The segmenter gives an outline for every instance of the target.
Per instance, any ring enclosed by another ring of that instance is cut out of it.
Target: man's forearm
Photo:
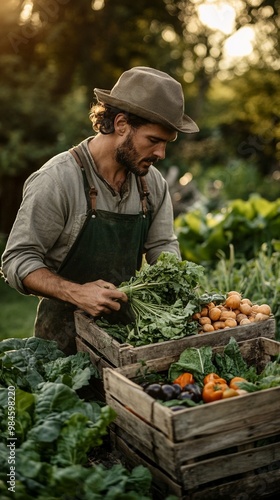
[[[108,313],[120,310],[120,302],[127,302],[128,298],[123,292],[118,291],[113,284],[100,280],[83,284],[78,284],[65,279],[45,268],[41,268],[32,272],[23,280],[23,284],[26,289],[30,293],[43,297],[59,299],[63,301],[71,303],[81,309],[86,311],[93,316],[98,316],[103,313]]]
[[[29,293],[40,296],[50,298],[54,298],[73,303],[73,294],[77,293],[78,289],[81,285],[72,282],[67,280],[45,268],[41,268],[36,270],[31,273],[23,280],[23,284],[25,288]]]

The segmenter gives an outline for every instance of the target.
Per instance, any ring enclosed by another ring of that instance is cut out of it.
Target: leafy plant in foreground
[[[107,405],[102,405],[93,401],[83,401],[75,390],[86,385],[91,374],[91,362],[88,356],[81,352],[66,359],[53,342],[34,339],[9,339],[0,343],[0,495],[2,499],[27,500],[35,499],[42,500],[121,500],[149,500],[151,477],[149,470],[139,465],[130,473],[120,463],[108,468],[100,464],[96,465],[90,464],[88,457],[92,449],[100,446],[108,432],[108,427],[115,419],[115,411]],[[9,385],[15,386],[15,407],[16,479],[14,488],[8,488],[7,481],[10,466],[8,462],[8,422],[9,416],[8,397]],[[32,379],[32,369],[35,373]]]

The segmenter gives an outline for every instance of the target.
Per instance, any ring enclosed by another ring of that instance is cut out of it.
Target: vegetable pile
[[[212,332],[216,330],[241,326],[255,322],[263,321],[269,319],[272,310],[268,304],[253,304],[249,298],[242,298],[242,295],[236,291],[229,291],[226,295],[226,300],[219,304],[214,301],[206,303],[199,311],[194,313],[192,317],[194,320],[198,321],[199,325],[198,333]]]
[[[114,421],[116,415],[113,409],[94,401],[85,401],[80,398],[77,391],[88,384],[91,376],[96,373],[87,353],[80,353],[67,357],[57,349],[56,342],[35,338],[27,339],[8,339],[0,342],[0,493],[2,499],[30,500],[35,498],[39,500],[72,499],[86,500],[99,499],[116,500],[120,498],[132,500],[149,500],[151,477],[149,470],[142,466],[136,467],[130,473],[119,463],[115,463],[108,469],[102,463],[92,464],[89,459],[90,453],[100,447],[108,431],[109,424]],[[8,445],[15,448],[12,455],[9,451]],[[11,439],[11,432],[15,433]]]
[[[111,325],[104,317],[95,322],[122,343],[128,342],[135,346],[161,342],[167,340],[180,338],[197,333],[197,324],[192,319],[193,314],[200,304],[196,289],[200,278],[204,272],[204,268],[192,262],[180,261],[173,253],[163,252],[154,265],[144,264],[134,277],[120,285],[118,289],[128,295],[130,306],[134,316],[134,321],[126,325],[121,324]]]
[[[243,395],[249,392],[253,392],[273,387],[280,386],[280,356],[269,362],[260,374],[257,373],[257,367],[248,365],[241,355],[237,341],[231,336],[229,343],[225,346],[223,354],[214,352],[210,346],[204,346],[200,348],[187,348],[181,354],[178,361],[170,365],[168,373],[165,377],[159,374],[153,374],[145,375],[144,380],[140,382],[146,393],[164,405],[169,407],[174,411],[187,407],[199,405],[215,401]]]

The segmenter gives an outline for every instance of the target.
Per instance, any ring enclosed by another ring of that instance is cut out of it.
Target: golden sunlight
[[[236,31],[235,30],[236,9],[238,4],[234,7],[227,2],[220,0],[209,0],[204,2],[197,7],[199,19],[202,23],[214,31],[219,31],[226,35],[229,35],[224,44],[224,54],[226,58],[241,58],[250,55],[253,50],[253,44],[255,36],[253,28],[245,26]]]

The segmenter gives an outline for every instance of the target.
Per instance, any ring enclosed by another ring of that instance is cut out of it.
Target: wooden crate
[[[259,483],[262,474],[263,486],[263,496],[280,490],[280,386],[265,390],[174,412],[168,408],[163,406],[144,392],[143,388],[135,382],[137,375],[148,366],[152,371],[166,372],[171,363],[178,360],[178,355],[147,361],[144,366],[140,363],[115,369],[105,368],[103,373],[106,401],[117,413],[117,418],[112,429],[112,437],[117,448],[122,451],[126,448],[132,452],[125,455],[128,462],[135,460],[149,467],[155,479],[156,486],[164,485],[168,491],[186,499],[211,498],[225,498],[228,494],[230,486],[235,488],[234,492],[242,493],[244,486],[251,489],[256,499],[261,490]],[[239,343],[241,353],[249,364],[255,364],[261,370],[275,356],[280,354],[280,343],[270,339],[260,337]],[[212,349],[222,351],[224,347],[220,346]]]
[[[258,337],[260,336],[273,339],[275,338],[275,319],[272,317],[265,321],[213,332],[188,336],[181,339],[146,345],[135,347],[127,343],[121,344],[114,339],[105,331],[96,325],[95,321],[85,313],[81,311],[75,311],[75,323],[77,334],[77,349],[89,352],[93,363],[96,365],[100,372],[106,367],[120,367],[136,363],[140,361],[153,359],[180,354],[186,347],[200,347],[204,345],[214,346],[227,344],[231,336],[234,337],[239,341]]]

